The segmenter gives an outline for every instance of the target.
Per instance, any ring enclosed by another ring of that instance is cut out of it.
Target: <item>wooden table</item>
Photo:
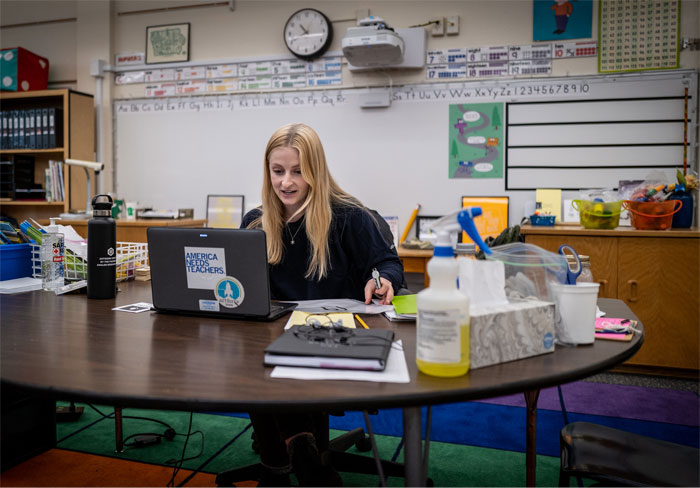
[[[424,274],[424,286],[428,288],[430,280],[427,271],[427,264],[433,255],[433,250],[409,249],[399,246],[398,249],[398,255],[402,262],[404,268],[404,272],[415,272]]]
[[[132,242],[143,243],[147,242],[147,227],[161,227],[165,226],[172,227],[206,227],[207,219],[142,219],[132,220],[116,219],[117,227],[117,241],[124,242]],[[82,219],[80,220],[62,220],[60,223],[64,225],[71,225],[83,238],[87,238],[87,228],[88,220]]]
[[[524,392],[527,403],[526,481],[529,486],[535,484],[536,414],[539,389],[577,380],[611,368],[632,356],[642,345],[644,334],[636,335],[631,342],[597,341],[592,346],[556,348],[552,353],[474,370],[459,378],[436,378],[418,372],[415,362],[416,336],[414,323],[389,322],[382,316],[364,316],[370,327],[392,329],[403,342],[410,378],[407,384],[342,381],[305,381],[270,378],[271,369],[263,366],[263,349],[282,333],[287,317],[268,323],[162,314],[148,312],[139,314],[111,311],[112,307],[151,300],[150,283],[133,281],[119,283],[120,291],[115,299],[91,300],[84,295],[61,295],[40,291],[0,296],[2,323],[0,330],[0,378],[2,387],[21,387],[49,397],[125,407],[209,411],[316,411],[331,408],[350,410],[403,407],[406,477],[408,486],[425,486],[425,473],[421,473],[421,406],[480,399]],[[599,307],[616,317],[636,318],[620,300],[600,299]]]

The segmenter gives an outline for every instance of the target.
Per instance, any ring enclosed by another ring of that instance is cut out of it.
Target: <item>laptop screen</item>
[[[262,230],[197,228],[150,227],[148,231],[148,244],[154,308],[166,311],[238,316],[266,316],[270,311],[270,296],[265,235]]]

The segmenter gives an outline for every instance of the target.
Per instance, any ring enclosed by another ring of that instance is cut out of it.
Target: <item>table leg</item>
[[[530,487],[534,487],[536,482],[536,439],[537,417],[537,403],[540,390],[538,389],[524,392],[527,409],[526,420],[526,486]]]
[[[420,407],[407,407],[403,409],[403,428],[404,450],[404,460],[405,486],[425,486],[425,479],[426,473],[423,472],[423,466],[421,448],[421,411]]]
[[[115,426],[115,431],[116,453],[123,453],[123,437],[122,414],[122,410],[119,406],[114,408]]]

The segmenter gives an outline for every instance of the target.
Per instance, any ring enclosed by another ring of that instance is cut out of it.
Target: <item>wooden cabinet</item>
[[[599,296],[624,300],[644,324],[646,336],[641,350],[625,364],[632,369],[640,371],[697,375],[700,368],[700,229],[675,229],[664,231],[642,231],[629,228],[610,230],[593,230],[575,226],[535,227],[523,226],[522,231],[526,241],[555,252],[561,244],[569,244],[580,254],[591,256],[591,268],[595,281],[601,284]]]
[[[66,89],[23,92],[6,92],[0,93],[1,110],[27,110],[49,108],[60,109],[59,113],[61,117],[56,119],[57,134],[56,147],[45,149],[0,149],[0,155],[3,159],[21,155],[29,155],[34,157],[34,182],[43,185],[45,172],[50,160],[63,161],[69,158],[94,161],[95,155],[95,117],[93,96]],[[19,222],[30,217],[36,219],[46,219],[74,209],[84,209],[86,202],[87,179],[83,168],[69,167],[64,165],[63,176],[65,198],[61,201],[50,202],[44,201],[0,201],[0,213],[15,218]]]

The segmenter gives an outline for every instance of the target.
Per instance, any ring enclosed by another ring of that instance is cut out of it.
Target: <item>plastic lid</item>
[[[108,211],[112,209],[113,203],[111,196],[102,194],[101,195],[97,195],[93,198],[92,203],[93,210],[108,210]]]
[[[450,246],[441,246],[443,245],[434,247],[434,251],[433,255],[436,257],[454,257],[454,251],[452,247]]]

